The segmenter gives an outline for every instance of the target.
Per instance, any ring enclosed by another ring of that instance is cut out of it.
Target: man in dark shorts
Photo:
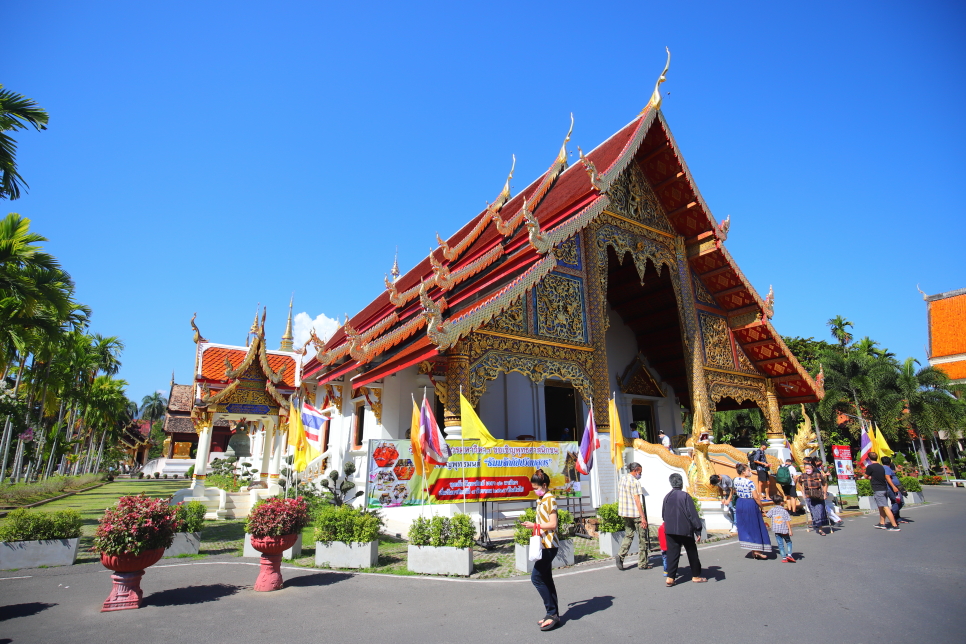
[[[763,499],[770,498],[768,491],[768,487],[769,471],[766,456],[767,443],[762,443],[760,448],[751,453],[749,460],[750,467],[756,471],[758,482],[758,487],[759,493]]]
[[[891,509],[891,502],[886,491],[891,487],[894,493],[898,495],[898,490],[889,477],[886,476],[885,468],[878,462],[878,455],[874,452],[869,452],[869,458],[872,463],[866,467],[865,478],[870,480],[875,504],[879,509],[880,521],[874,527],[891,531],[900,531]]]

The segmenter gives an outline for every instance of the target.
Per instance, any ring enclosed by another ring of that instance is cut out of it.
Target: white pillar
[[[273,451],[268,472],[269,472],[268,486],[271,493],[275,494],[280,491],[279,482],[281,460],[286,447],[284,441],[285,435],[279,426],[274,434],[274,440],[272,441]]]
[[[194,472],[192,486],[192,496],[199,497],[204,496],[205,482],[207,472],[213,425],[214,421],[212,420],[211,424],[202,427],[198,435],[199,439],[194,468]]]
[[[261,454],[259,470],[259,479],[267,488],[268,482],[272,446],[272,440],[274,431],[274,424],[269,420],[263,421],[263,431],[261,445],[262,449]]]

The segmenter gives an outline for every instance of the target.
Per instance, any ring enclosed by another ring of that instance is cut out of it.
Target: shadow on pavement
[[[608,609],[613,605],[614,596],[600,596],[589,599],[570,603],[564,616],[566,621],[576,621],[591,614]]]
[[[284,587],[313,587],[330,585],[334,583],[348,579],[353,576],[349,574],[334,572],[328,572],[326,573],[316,573],[298,576],[286,579],[284,583]]]
[[[55,603],[31,602],[0,607],[0,621],[22,617],[32,616],[56,605]]]
[[[240,589],[239,587],[225,584],[210,584],[212,585],[192,586],[181,588],[171,589],[154,593],[144,599],[144,606],[177,606],[195,604],[217,601],[222,598],[236,594]]]
[[[717,581],[723,581],[726,579],[726,575],[720,566],[712,566],[704,568],[705,577]]]

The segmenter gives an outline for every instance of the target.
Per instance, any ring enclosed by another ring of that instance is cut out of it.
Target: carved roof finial
[[[294,292],[290,300],[288,317],[286,327],[281,340],[280,349],[282,351],[292,351],[294,347],[293,320],[292,315],[293,310]]]
[[[393,283],[399,278],[400,274],[398,263],[398,245],[396,251],[394,258],[394,262],[390,273],[393,277]]]
[[[570,114],[571,122],[569,130],[563,142],[557,158],[557,163],[562,164],[566,167],[567,159],[567,153],[566,146],[571,137],[574,125],[574,120],[573,113]],[[512,170],[511,175],[512,177]]]
[[[195,312],[190,320],[190,324],[194,331],[193,341],[197,344],[200,342],[207,342],[207,339],[201,336],[200,331],[195,322],[196,316],[197,318],[197,313]]]
[[[764,304],[765,311],[764,312],[765,316],[770,320],[774,315],[775,294],[772,285],[770,285],[769,291],[765,299]]]
[[[256,306],[256,310],[254,316],[253,322],[246,337],[246,347],[250,346],[252,336],[258,334],[258,315],[260,307],[260,301]]]
[[[916,287],[919,292],[922,296],[924,301],[928,301],[928,295],[920,289],[918,282],[916,286]]]
[[[666,66],[657,80],[651,97],[648,104],[645,109],[651,108],[656,110],[661,108],[662,100],[660,90],[660,85],[666,81],[666,73],[668,72],[671,56],[668,48],[666,46],[667,56],[667,61]]]
[[[730,213],[723,222],[717,226],[717,231],[719,239],[723,242],[727,240],[728,234],[730,227]]]
[[[510,170],[503,189],[500,194],[498,201],[500,203],[500,207],[508,201],[510,200],[511,194],[510,182],[513,176],[515,168],[515,154],[513,154],[512,159],[511,170]]]

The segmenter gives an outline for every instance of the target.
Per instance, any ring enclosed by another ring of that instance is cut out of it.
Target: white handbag
[[[535,526],[533,529],[533,533],[530,539],[528,551],[528,559],[531,561],[539,561],[542,557],[543,545],[539,527]]]

